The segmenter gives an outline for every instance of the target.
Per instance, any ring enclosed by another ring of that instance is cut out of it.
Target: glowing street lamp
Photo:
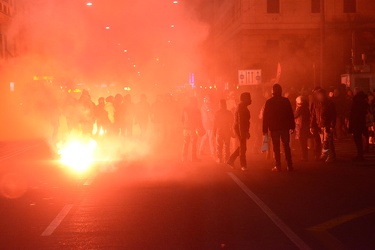
[[[92,6],[94,4],[91,2],[87,2],[86,5],[88,6]]]
[[[108,30],[111,28],[108,26],[106,26],[105,29]]]
[[[178,1],[176,0],[172,2],[174,3],[172,4],[178,4]]]

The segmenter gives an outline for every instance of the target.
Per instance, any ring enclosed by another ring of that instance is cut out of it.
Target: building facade
[[[281,82],[293,86],[304,86],[309,87],[315,85],[331,86],[340,82],[340,75],[359,67],[354,66],[363,64],[372,65],[375,61],[375,1],[361,0],[216,0],[214,6],[214,19],[211,37],[213,46],[215,66],[212,75],[219,82],[237,83],[237,70],[244,69],[262,69],[262,79],[263,83],[275,81],[279,63],[281,66]]]
[[[12,23],[12,19],[13,19],[16,13],[16,9],[15,0],[0,0],[0,60],[5,60],[10,57],[14,57],[16,53],[16,43],[13,38],[9,33],[10,27]]]

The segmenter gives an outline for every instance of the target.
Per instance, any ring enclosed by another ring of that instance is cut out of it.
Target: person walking
[[[216,139],[216,149],[217,163],[223,163],[229,161],[230,151],[230,141],[232,133],[233,121],[233,116],[232,112],[227,109],[227,103],[225,99],[220,100],[220,110],[216,112],[214,120],[214,127],[213,131]]]
[[[311,114],[310,127],[310,132],[315,133],[316,128],[321,138],[322,150],[320,159],[328,163],[334,162],[336,159],[336,154],[335,150],[333,134],[336,123],[336,111],[334,103],[329,99],[327,93],[323,88],[317,91],[316,101]]]
[[[194,163],[200,160],[197,157],[197,143],[198,137],[197,133],[203,131],[203,129],[201,113],[197,106],[197,102],[196,98],[190,98],[188,105],[184,108],[182,116],[183,130],[183,155],[182,160],[185,164],[188,160],[188,155],[190,144],[191,146],[191,153],[192,157],[191,158]]]
[[[357,151],[357,156],[352,160],[357,161],[364,161],[364,144],[363,135],[367,139],[366,146],[368,145],[368,129],[366,125],[366,117],[369,111],[369,105],[367,101],[367,97],[365,93],[355,89],[355,95],[353,99],[350,116],[349,121],[349,133],[353,134],[353,138],[356,145]]]
[[[234,168],[234,163],[237,158],[240,157],[241,171],[247,171],[248,169],[246,157],[247,145],[247,140],[250,139],[250,113],[248,107],[252,102],[251,96],[249,92],[243,92],[240,97],[240,102],[237,107],[235,112],[234,121],[234,132],[239,143],[239,145],[230,157],[227,164]]]
[[[299,140],[301,151],[302,156],[301,159],[303,161],[308,161],[308,140],[310,133],[310,113],[309,106],[308,102],[306,98],[302,96],[298,96],[296,100],[296,109],[294,115],[295,120],[296,124],[296,137],[295,135],[296,140]]]
[[[201,156],[205,154],[205,148],[208,143],[209,149],[209,155],[213,158],[215,154],[215,145],[214,140],[215,140],[213,131],[214,121],[214,117],[215,115],[214,110],[212,106],[211,99],[209,96],[205,96],[203,102],[204,102],[201,108],[202,120],[203,126],[205,130],[205,134],[201,139],[201,141],[199,151],[199,155]]]
[[[292,106],[288,98],[282,97],[282,87],[278,84],[274,84],[272,89],[272,93],[273,97],[268,100],[265,105],[263,117],[263,134],[266,135],[270,130],[274,153],[275,167],[271,170],[276,171],[281,171],[280,141],[282,142],[287,163],[287,167],[288,171],[293,171],[293,165],[291,152],[290,145],[290,134],[293,134],[295,129],[295,121]]]

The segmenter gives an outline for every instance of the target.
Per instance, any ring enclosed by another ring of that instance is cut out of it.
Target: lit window
[[[344,13],[356,13],[357,7],[357,1],[355,0],[343,0],[343,9]]]
[[[267,0],[267,13],[280,13],[280,0]]]

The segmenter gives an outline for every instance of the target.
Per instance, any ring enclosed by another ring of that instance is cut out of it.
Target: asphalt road
[[[145,157],[135,160],[112,163],[108,166],[99,166],[86,176],[75,176],[60,167],[48,145],[41,142],[0,143],[0,185],[2,197],[0,201],[0,249],[375,249],[375,153],[370,154],[367,161],[355,164],[350,160],[354,155],[353,144],[348,140],[337,144],[339,161],[329,165],[315,162],[305,163],[295,162],[296,171],[276,173],[270,171],[273,164],[262,155],[249,155],[250,171],[245,173],[217,164],[209,158],[203,158],[199,164],[180,164],[177,156],[168,159],[162,155],[158,157]]]

